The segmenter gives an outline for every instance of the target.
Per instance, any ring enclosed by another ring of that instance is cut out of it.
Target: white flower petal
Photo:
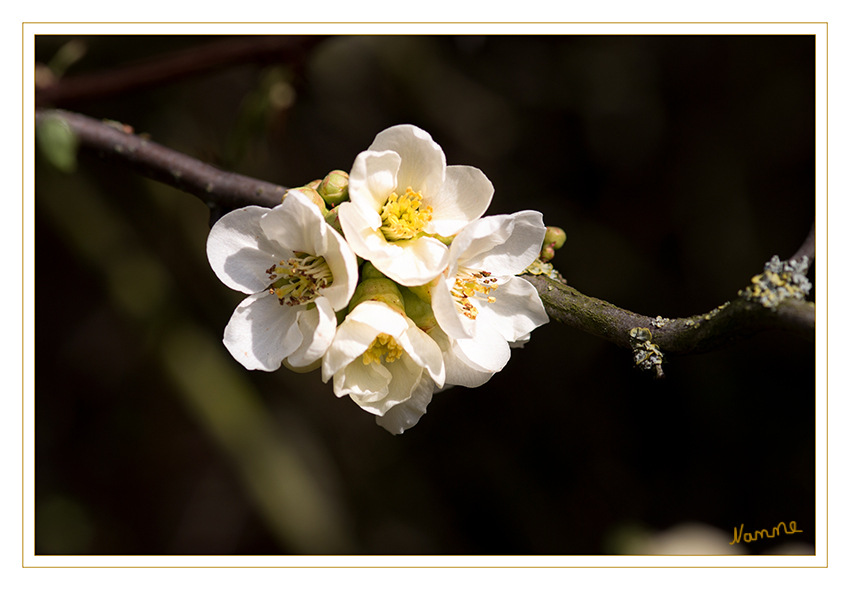
[[[434,385],[429,379],[423,378],[408,400],[391,408],[382,416],[375,417],[377,424],[383,427],[392,434],[401,434],[406,430],[416,425],[422,416],[426,413],[426,409],[432,398]]]
[[[393,406],[409,400],[413,392],[419,384],[424,375],[427,377],[422,367],[415,362],[409,355],[403,354],[400,358],[392,362],[385,363],[385,367],[393,375],[389,385],[388,396],[375,406],[378,414],[382,415]]]
[[[358,268],[356,256],[348,244],[332,227],[326,226],[326,249],[322,254],[333,276],[333,282],[326,288],[320,289],[320,293],[327,298],[334,310],[341,310],[347,306],[356,288],[358,280]]]
[[[370,413],[380,416],[384,415],[389,409],[410,399],[413,392],[418,386],[423,375],[423,369],[408,356],[404,355],[399,359],[383,364],[374,362],[367,365],[359,358],[352,362],[341,371],[343,377],[338,380],[335,375],[334,381],[335,391],[338,396],[348,395],[362,408]]]
[[[327,225],[317,206],[300,193],[296,191],[290,191],[282,204],[275,207],[260,219],[260,227],[268,238],[277,242],[293,252],[302,252],[313,255],[322,255],[326,249],[325,238]]]
[[[449,274],[450,279],[442,276],[432,283],[430,290],[432,309],[438,324],[450,337],[455,339],[472,337],[475,332],[475,321],[464,316],[458,311],[455,300],[451,293],[455,283],[454,274]]]
[[[260,228],[259,220],[271,210],[262,207],[250,206],[230,212],[217,221],[210,231],[207,242],[207,254],[211,267],[219,279],[230,288],[247,294],[256,293],[268,287],[268,280],[264,271],[282,258],[292,257],[292,252],[268,240]]]
[[[425,196],[435,195],[440,193],[445,178],[446,162],[444,152],[426,131],[412,125],[398,125],[385,130],[378,134],[368,151],[393,151],[401,157],[401,162],[396,179],[396,188],[402,191],[409,187]]]
[[[453,353],[445,358],[446,370],[446,384],[472,388],[480,387],[485,384],[492,378],[496,371],[490,371],[477,367],[474,362],[469,361],[456,344],[452,348]]]
[[[346,317],[346,321],[350,321],[364,324],[370,326],[378,333],[384,333],[397,338],[401,336],[411,325],[407,318],[384,303],[376,301],[364,301],[356,306]]]
[[[371,413],[379,413],[372,406],[388,396],[389,386],[393,378],[390,372],[380,364],[374,363],[367,365],[359,358],[348,364],[345,368],[334,375],[334,391],[339,398],[348,395],[359,405]]]
[[[448,264],[448,248],[441,241],[427,237],[423,237],[417,239],[400,241],[392,243],[386,251],[390,253],[390,257],[370,259],[375,267],[389,278],[404,286],[418,286],[426,284],[441,274]]]
[[[358,322],[352,321],[347,317],[338,327],[331,346],[323,358],[322,375],[323,382],[327,382],[332,377],[365,352],[380,332],[369,325]]]
[[[530,332],[518,338],[514,341],[509,342],[509,346],[513,349],[518,348],[524,348],[524,345],[530,341]]]
[[[446,374],[445,386],[456,385],[471,388],[479,387],[489,381],[495,372],[486,370],[473,363],[462,351],[454,339],[450,338],[437,326],[429,334],[437,343],[443,352]]]
[[[481,217],[490,205],[494,191],[493,185],[485,175],[478,169],[466,166],[449,166],[446,170],[446,178],[441,191],[437,194],[429,193],[427,198],[423,198],[423,204],[431,206],[433,210],[431,222],[426,227],[426,232],[448,237],[454,235],[460,231],[469,223]]]
[[[377,212],[380,212],[388,197],[395,190],[397,185],[396,177],[401,163],[401,157],[397,153],[389,151],[379,152],[367,151],[359,154],[355,160],[349,178],[349,199],[354,203]]]
[[[301,345],[293,353],[289,355],[287,360],[292,367],[307,367],[321,358],[329,347],[335,335],[337,323],[335,314],[327,298],[321,296],[315,300],[315,308],[302,310],[298,314],[298,327],[302,337]]]
[[[472,338],[457,339],[454,344],[462,351],[465,358],[472,362],[474,367],[490,372],[498,372],[506,365],[510,358],[510,348],[504,337],[488,322],[481,322],[481,314],[476,321],[480,322],[476,328],[476,335]]]
[[[536,259],[540,252],[546,229],[543,223],[542,214],[536,211],[523,211],[507,216],[494,216],[490,218],[484,218],[467,227],[464,231],[475,236],[458,260],[459,266],[488,271],[497,276],[514,275],[521,273]]]
[[[498,276],[515,275],[523,271],[539,255],[545,233],[541,213],[534,211],[523,211],[510,215],[488,216],[473,222],[463,229],[453,241],[450,250],[450,270],[456,262],[457,267],[484,270]]]
[[[302,336],[297,324],[297,308],[279,304],[279,300],[265,291],[248,297],[237,307],[225,329],[224,336],[224,343],[235,359],[248,369],[257,369],[267,371],[273,371],[279,369],[283,359],[296,350],[301,344]]]
[[[402,346],[407,353],[417,365],[425,368],[437,387],[442,387],[445,380],[445,371],[441,349],[433,339],[417,327],[410,319],[406,318],[409,326],[407,330],[396,339],[398,344]]]
[[[452,241],[450,249],[450,263],[449,268],[450,272],[456,272],[458,267],[474,268],[476,270],[483,270],[479,267],[469,266],[468,261],[473,260],[485,254],[492,249],[506,242],[510,236],[514,223],[513,217],[509,215],[496,215],[482,218],[471,223],[462,230]]]
[[[352,250],[362,258],[373,261],[379,259],[391,257],[391,250],[380,229],[382,221],[380,215],[371,209],[352,202],[346,202],[338,206],[338,217],[345,236]]]
[[[491,326],[509,342],[521,340],[537,327],[546,324],[549,320],[536,289],[527,281],[519,277],[510,277],[502,280],[493,303],[482,304],[476,322]]]

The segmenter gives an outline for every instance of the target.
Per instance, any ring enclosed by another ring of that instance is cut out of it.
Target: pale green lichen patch
[[[648,328],[637,327],[630,330],[629,334],[630,340],[630,344],[634,354],[635,365],[643,370],[654,370],[656,379],[663,377],[663,371],[661,366],[663,361],[663,354],[659,347],[652,342],[652,333]]]
[[[810,260],[805,256],[799,260],[780,261],[775,254],[765,265],[764,272],[751,278],[752,284],[738,292],[738,295],[752,301],[757,302],[767,308],[774,308],[781,302],[787,299],[805,299],[811,289],[811,284],[806,276]]]
[[[552,279],[566,284],[566,280],[562,276],[553,266],[551,263],[542,261],[540,258],[536,258],[521,274],[527,273],[535,275],[544,275]]]
[[[661,316],[656,316],[656,318],[652,319],[651,322],[652,325],[657,328],[663,328],[671,320],[668,318],[664,318]]]
[[[706,313],[675,321],[682,322],[679,324],[687,328],[698,328],[706,324],[704,323],[711,320],[716,316],[730,304],[728,301]],[[671,320],[657,317],[655,320],[651,320],[651,323],[655,326],[660,328],[675,320]]]
[[[704,320],[710,320],[718,314],[722,310],[729,305],[728,300],[718,307],[713,309],[704,315]]]

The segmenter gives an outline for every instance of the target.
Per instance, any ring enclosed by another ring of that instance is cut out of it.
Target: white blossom
[[[357,259],[341,235],[327,224],[315,204],[296,191],[290,191],[282,204],[270,209],[254,206],[238,209],[222,217],[211,229],[207,244],[207,255],[213,271],[224,284],[233,289],[250,295],[237,307],[225,329],[224,344],[236,360],[249,369],[275,371],[284,360],[292,367],[308,367],[320,360],[332,341],[336,328],[335,311],[346,308],[357,284]]]
[[[501,370],[510,358],[510,348],[521,346],[530,338],[531,331],[549,321],[536,289],[528,281],[516,276],[532,263],[539,253],[545,232],[541,213],[534,211],[523,211],[514,214],[485,217],[470,224],[454,238],[450,248],[448,266],[444,273],[431,283],[430,290],[434,315],[445,337],[436,335],[444,351],[448,374],[446,382],[473,387],[486,381],[492,374]]]
[[[383,302],[365,301],[356,306],[339,326],[333,341],[322,361],[322,379],[326,382],[333,378],[334,393],[339,397],[347,395],[364,410],[377,416],[378,423],[392,433],[397,434],[416,424],[425,411],[434,389],[444,386],[445,371],[440,347],[404,314]]]
[[[355,253],[369,261],[386,276],[402,285],[411,286],[423,285],[436,277],[445,269],[448,262],[448,247],[435,236],[447,238],[456,234],[472,221],[481,217],[489,205],[493,194],[492,184],[480,170],[466,166],[447,166],[443,151],[426,132],[412,125],[398,125],[379,133],[368,150],[358,155],[350,173],[349,188],[350,202],[339,205],[339,220],[346,237]]]

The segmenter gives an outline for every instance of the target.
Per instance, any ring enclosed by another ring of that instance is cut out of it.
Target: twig
[[[196,196],[209,206],[214,217],[222,212],[250,205],[272,207],[280,203],[287,189],[281,186],[234,173],[224,171],[186,155],[167,148],[134,134],[120,124],[103,122],[80,114],[59,110],[36,110],[36,124],[40,125],[51,118],[58,118],[66,122],[78,140],[81,148],[95,151],[104,159],[120,163],[145,176]]]
[[[787,299],[769,308],[743,295],[707,313],[688,318],[672,319],[651,318],[621,309],[607,302],[584,295],[570,286],[542,275],[523,275],[537,288],[549,316],[555,320],[635,351],[637,359],[655,359],[649,352],[659,351],[654,368],[660,377],[661,353],[686,354],[704,352],[724,346],[763,330],[774,329],[784,330],[810,340],[814,338],[815,314],[814,304],[800,299]],[[279,204],[286,188],[221,170],[192,158],[143,139],[121,128],[120,124],[104,123],[79,114],[56,110],[36,110],[37,124],[56,116],[65,121],[78,139],[82,148],[96,151],[104,158],[125,164],[143,175],[197,196],[215,212],[249,205],[274,206]],[[814,225],[809,236],[794,257],[808,256],[811,261],[814,257]]]
[[[584,295],[572,287],[542,275],[522,275],[538,290],[547,312],[552,319],[602,338],[623,347],[634,348],[630,332],[636,327],[650,330],[653,343],[666,353],[683,354],[706,352],[729,344],[763,330],[776,329],[788,331],[809,340],[814,340],[815,310],[813,303],[798,299],[788,299],[779,303],[775,308],[768,308],[757,302],[739,297],[707,313],[681,319],[666,319],[652,318],[621,309],[607,302]]]
[[[254,36],[213,42],[135,64],[104,71],[63,78],[49,85],[36,89],[36,106],[66,106],[86,100],[100,99],[184,79],[189,76],[240,63],[276,60],[292,64],[300,63],[311,47],[325,38],[321,36]]]

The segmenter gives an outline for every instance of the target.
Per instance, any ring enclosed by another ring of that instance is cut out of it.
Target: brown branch
[[[536,287],[550,318],[637,352],[633,330],[642,328],[650,331],[652,345],[659,348],[662,353],[686,354],[704,352],[724,346],[760,331],[772,329],[784,330],[810,340],[814,339],[815,313],[814,304],[800,299],[788,298],[769,308],[743,295],[707,313],[687,318],[658,320],[621,309],[605,301],[584,295],[570,286],[542,275],[523,275]],[[94,150],[108,160],[119,162],[148,177],[197,196],[215,212],[251,205],[271,207],[279,204],[286,188],[221,170],[127,132],[118,124],[101,122],[79,114],[55,110],[36,110],[38,125],[53,117],[66,122],[84,149]],[[794,257],[814,259],[814,225],[808,238]],[[660,364],[654,367],[660,376]],[[643,343],[643,350],[652,351]]]
[[[552,319],[599,337],[626,348],[634,347],[630,333],[633,328],[645,328],[651,331],[653,343],[666,353],[683,354],[706,352],[732,343],[764,330],[775,329],[787,331],[809,340],[814,340],[815,310],[813,303],[798,299],[786,299],[773,308],[768,308],[757,302],[740,297],[707,313],[687,318],[659,320],[621,309],[605,301],[584,295],[572,287],[542,275],[522,275],[538,290],[547,312]]]
[[[145,176],[196,196],[209,206],[213,213],[230,210],[250,205],[272,207],[279,204],[287,189],[281,186],[234,173],[224,171],[186,155],[167,148],[125,130],[120,124],[103,122],[80,114],[57,110],[36,110],[36,124],[40,125],[54,117],[65,121],[78,140],[81,148],[94,151],[104,159],[122,164]]]
[[[278,61],[297,65],[302,62],[309,49],[325,37],[319,36],[254,36],[242,38],[231,38],[176,52],[135,64],[98,72],[65,77],[36,90],[36,106],[67,106],[87,100],[106,98],[183,79],[190,76],[237,64]]]

